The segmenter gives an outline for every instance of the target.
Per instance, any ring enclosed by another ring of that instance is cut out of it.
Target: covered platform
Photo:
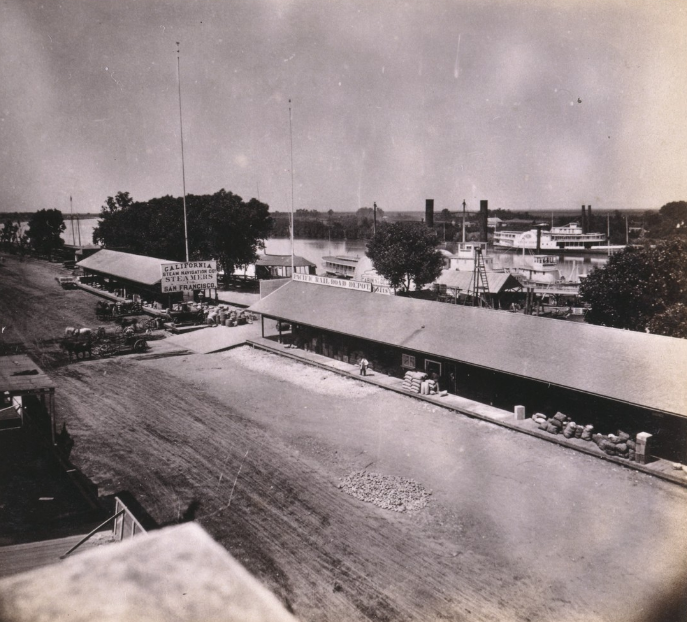
[[[160,305],[169,308],[175,302],[180,302],[184,299],[182,293],[163,294],[161,284],[163,264],[171,263],[172,260],[163,259],[103,249],[77,263],[76,267],[82,269],[84,274],[81,278],[81,283],[101,291],[112,294],[121,299]],[[196,292],[196,296],[202,293],[205,299],[217,298],[215,289]]]
[[[348,363],[365,356],[377,371],[400,378],[408,368],[437,374],[441,389],[509,410],[516,404],[525,404],[529,413],[539,411],[553,414],[560,410],[580,421],[610,428],[625,427],[630,431],[647,431],[660,437],[665,454],[684,460],[687,447],[687,389],[682,378],[687,367],[687,341],[653,335],[456,305],[442,305],[422,300],[385,296],[302,282],[290,282],[250,308],[265,317],[289,322],[295,328],[291,337],[298,346]]]

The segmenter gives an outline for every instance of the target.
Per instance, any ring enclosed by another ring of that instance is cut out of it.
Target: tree
[[[687,306],[682,303],[677,303],[668,308],[667,310],[654,316],[647,324],[647,329],[650,333],[680,338],[687,339]]]
[[[386,278],[394,289],[401,287],[408,292],[412,281],[416,288],[420,289],[425,285],[432,282],[440,275],[443,265],[442,255],[437,249],[438,240],[435,232],[427,228],[423,223],[411,222],[384,223],[379,227],[375,236],[368,242],[366,254],[371,260],[376,271],[382,276]]]
[[[3,228],[0,232],[0,242],[3,248],[12,253],[13,253],[19,237],[20,225],[19,223],[14,224],[10,218],[4,223]]]
[[[687,201],[676,201],[667,203],[661,207],[658,213],[648,213],[645,219],[646,224],[649,230],[649,237],[656,239],[662,239],[674,236],[678,236],[683,237],[687,236]]]
[[[223,189],[212,195],[188,195],[186,199],[189,255],[190,259],[217,259],[221,268],[230,274],[237,265],[244,265],[255,261],[258,249],[264,248],[264,241],[269,235],[273,224],[267,205],[255,199],[246,202],[239,196]],[[123,249],[133,253],[177,261],[184,261],[186,256],[184,234],[183,199],[169,196],[152,199],[146,202],[134,202],[128,194],[119,192],[115,198],[109,197],[101,210],[100,219],[93,235],[95,242],[103,243],[106,247]]]
[[[66,229],[61,211],[56,209],[45,209],[34,213],[29,220],[28,227],[27,236],[33,249],[40,255],[47,255],[50,259],[53,253],[64,245],[64,241],[61,237],[61,233]]]
[[[368,207],[360,207],[356,212],[356,216],[359,222],[361,222],[365,219],[371,222],[374,218],[374,208]],[[384,210],[378,207],[376,211],[378,221],[381,221],[384,216]]]
[[[687,241],[680,238],[661,242],[655,246],[642,248],[629,247],[611,257],[605,266],[592,271],[581,284],[580,294],[592,307],[585,320],[594,324],[640,331],[647,330],[665,334],[669,331],[676,337],[684,328],[675,327],[683,316],[676,306],[687,304],[687,264],[684,259],[687,248]]]

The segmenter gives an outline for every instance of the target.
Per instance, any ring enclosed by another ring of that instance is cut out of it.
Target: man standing
[[[360,361],[359,366],[360,364],[360,375],[365,376],[366,376],[366,374],[367,368],[369,364],[366,358],[363,356]]]

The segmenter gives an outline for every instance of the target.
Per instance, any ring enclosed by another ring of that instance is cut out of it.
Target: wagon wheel
[[[139,339],[137,340],[136,340],[133,347],[134,351],[134,352],[139,353],[143,352],[146,350],[147,344],[145,340],[143,339]]]
[[[106,342],[98,346],[98,355],[102,357],[109,356],[117,352],[117,347],[115,343],[110,342]]]

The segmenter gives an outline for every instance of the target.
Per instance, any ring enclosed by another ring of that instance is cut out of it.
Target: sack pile
[[[592,440],[601,450],[608,455],[616,456],[633,461],[635,457],[636,442],[630,438],[629,434],[618,430],[617,435],[611,434],[607,435],[597,434],[593,435]]]
[[[402,384],[402,388],[408,391],[415,393],[420,393],[422,386],[422,382],[427,379],[427,374],[423,372],[407,371]]]
[[[619,431],[615,434],[602,435],[604,434],[594,433],[594,425],[579,425],[562,413],[558,412],[553,417],[549,418],[540,413],[533,414],[532,419],[537,424],[539,429],[555,434],[561,434],[566,438],[578,438],[585,441],[593,441],[605,454],[616,456],[630,460],[635,460],[636,443],[627,432]]]

